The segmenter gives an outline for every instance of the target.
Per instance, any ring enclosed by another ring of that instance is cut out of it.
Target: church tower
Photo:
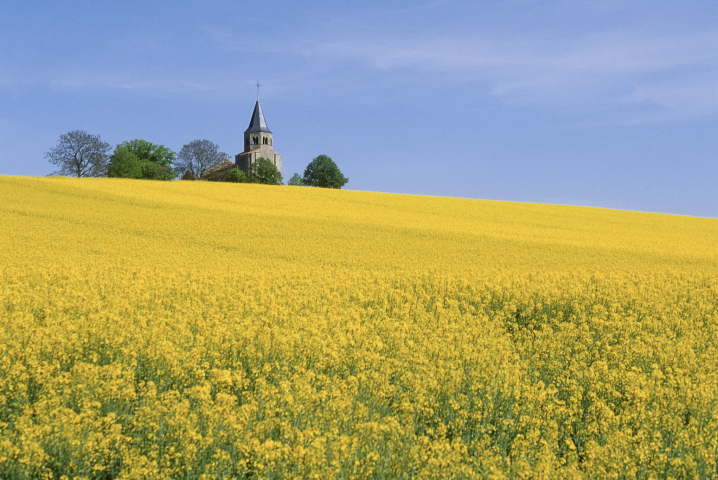
[[[272,132],[268,129],[259,100],[257,99],[249,126],[244,133],[244,149],[243,153],[235,155],[235,163],[238,169],[244,170],[245,174],[249,174],[250,166],[262,157],[272,162],[281,174],[281,155],[273,151],[273,143]]]

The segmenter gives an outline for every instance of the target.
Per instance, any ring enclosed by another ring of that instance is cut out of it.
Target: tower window
[[[268,138],[266,137],[263,138],[263,143],[264,145],[268,145]]]

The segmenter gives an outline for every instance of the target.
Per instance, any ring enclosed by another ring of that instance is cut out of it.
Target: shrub
[[[282,185],[282,175],[274,164],[266,158],[260,157],[250,166],[249,179],[251,183],[274,185]]]
[[[302,178],[298,173],[294,173],[294,174],[291,178],[288,183],[289,186],[304,186],[304,182]]]
[[[225,178],[225,182],[236,183],[247,183],[247,178],[243,170],[236,169],[232,169]]]

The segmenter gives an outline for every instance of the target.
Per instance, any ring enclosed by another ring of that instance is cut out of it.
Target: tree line
[[[45,154],[46,159],[59,169],[50,175],[85,177],[108,177],[170,181],[177,178],[222,181],[238,183],[256,183],[282,186],[282,175],[271,161],[261,157],[251,165],[248,174],[237,168],[230,168],[233,164],[226,153],[220,151],[218,145],[208,140],[195,140],[184,146],[177,154],[163,145],[158,145],[139,139],[122,142],[112,151],[110,144],[102,141],[99,135],[92,135],[79,129],[60,136],[60,142]],[[325,155],[318,155],[306,168],[303,176],[295,173],[287,184],[294,186],[313,186],[327,188],[340,188],[348,182],[333,160]],[[226,163],[220,175],[211,175]]]

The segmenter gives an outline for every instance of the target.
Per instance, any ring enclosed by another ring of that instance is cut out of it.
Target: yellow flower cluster
[[[238,184],[87,179],[0,177],[0,478],[132,479],[323,478],[710,478],[718,476],[718,220],[586,208]]]

